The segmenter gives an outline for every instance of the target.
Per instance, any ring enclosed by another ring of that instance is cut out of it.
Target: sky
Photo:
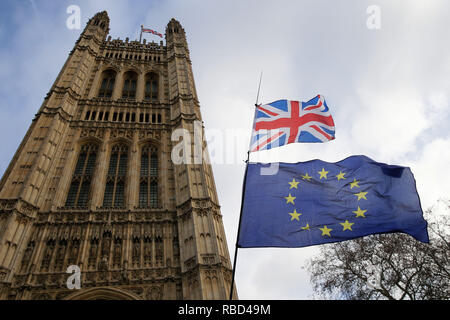
[[[450,27],[450,2],[445,0],[387,1],[376,0],[308,1],[231,0],[227,1],[174,0],[160,1],[138,0],[129,1],[101,0],[95,1],[1,0],[0,8],[0,174],[4,173],[24,135],[89,18],[99,11],[107,10],[110,20],[110,35],[114,38],[138,39],[140,24],[162,33],[172,17],[180,21],[186,32],[197,90],[213,165],[213,170],[231,258],[234,254],[247,147],[250,136],[259,78],[263,73],[259,102],[266,103],[280,99],[307,101],[318,94],[325,96],[336,125],[336,140],[323,144],[295,144],[251,155],[250,161],[275,162],[295,162],[316,159],[334,162],[356,154],[363,154],[379,162],[409,166],[414,174],[423,209],[429,208],[439,199],[449,198],[450,182],[450,101],[450,43],[448,39]],[[312,289],[304,263],[319,252],[319,247],[292,249],[239,249],[236,272],[237,289],[240,299],[312,299]],[[66,11],[71,4],[80,7],[81,29],[68,29],[67,21],[71,14]],[[145,35],[146,41],[161,39],[155,36]]]

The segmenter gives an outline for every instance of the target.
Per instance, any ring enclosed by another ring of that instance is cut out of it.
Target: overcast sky
[[[140,24],[164,33],[166,25],[172,17],[180,21],[187,34],[195,80],[208,139],[220,133],[227,137],[224,144],[211,143],[209,148],[215,161],[213,167],[231,258],[234,253],[239,213],[244,164],[253,119],[253,111],[260,72],[263,76],[259,102],[266,103],[280,99],[307,101],[319,93],[325,97],[336,124],[336,140],[325,144],[294,144],[273,150],[260,152],[257,159],[264,162],[275,161],[294,162],[317,159],[334,162],[356,154],[363,154],[379,162],[409,166],[415,176],[423,210],[432,205],[440,198],[449,198],[450,182],[450,104],[450,19],[450,2],[446,0],[388,1],[373,0],[333,1],[244,1],[185,1],[115,1],[111,0],[87,1],[2,0],[0,4],[0,142],[0,174],[4,172],[81,31],[67,29],[66,22],[69,16],[66,11],[70,5],[78,5],[81,10],[81,29],[96,12],[107,10],[110,18],[110,36],[138,40]],[[302,268],[306,260],[318,252],[318,247],[296,249],[239,249],[236,279],[240,299],[309,299],[312,293],[307,272]],[[379,29],[369,29],[367,25],[374,13],[366,10],[371,4],[380,10]],[[160,42],[160,38],[146,34],[146,39]]]

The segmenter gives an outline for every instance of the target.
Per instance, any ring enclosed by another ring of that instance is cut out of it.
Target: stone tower
[[[44,101],[0,182],[0,299],[228,299],[231,278],[231,264],[211,167],[206,161],[185,161],[177,165],[171,158],[172,149],[178,143],[171,140],[173,132],[179,128],[194,140],[194,127],[202,121],[185,33],[179,22],[173,19],[167,25],[165,34],[166,44],[110,39],[108,14],[102,11],[89,20]],[[67,281],[71,274],[66,272],[69,265],[77,265],[81,272],[81,289],[68,290]],[[202,149],[206,150],[205,142],[201,142]]]

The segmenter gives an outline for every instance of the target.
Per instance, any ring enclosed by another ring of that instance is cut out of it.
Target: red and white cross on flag
[[[335,128],[333,119],[323,96],[319,95],[307,102],[303,102],[287,100],[280,100],[267,104],[257,106],[255,112],[255,118],[251,143],[250,148],[250,152],[268,149],[296,142],[304,143],[325,142],[335,139]]]
[[[162,38],[163,38],[163,35],[162,34],[155,31],[151,29],[145,28],[142,26],[141,27],[141,32],[150,33],[154,34]]]

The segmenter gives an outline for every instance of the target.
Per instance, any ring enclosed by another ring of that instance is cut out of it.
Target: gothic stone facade
[[[117,39],[110,40],[108,14],[102,11],[89,20],[37,114],[0,182],[0,299],[228,299],[231,278],[231,264],[211,167],[208,163],[175,165],[170,158],[175,142],[171,141],[172,132],[177,128],[185,129],[193,135],[195,121],[202,121],[185,33],[179,22],[173,19],[168,23],[165,34],[166,45]],[[70,274],[66,273],[68,265],[77,265],[81,270],[81,289],[69,290],[66,283]]]

